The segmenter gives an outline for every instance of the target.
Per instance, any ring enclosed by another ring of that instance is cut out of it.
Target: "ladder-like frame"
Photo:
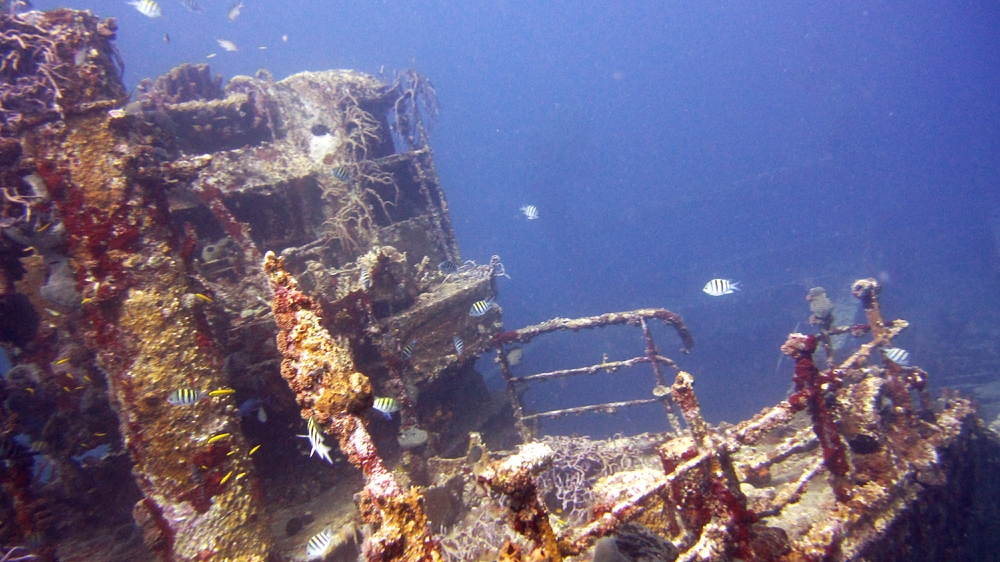
[[[676,329],[683,343],[682,352],[687,354],[694,345],[693,338],[680,316],[666,309],[641,309],[632,311],[609,313],[591,317],[572,319],[556,318],[540,324],[498,334],[494,339],[498,359],[505,382],[507,395],[512,407],[517,429],[526,443],[533,439],[535,431],[525,423],[547,418],[557,418],[572,414],[577,415],[589,412],[615,413],[622,408],[643,405],[658,402],[662,403],[669,422],[675,432],[680,432],[680,426],[672,410],[669,387],[661,368],[661,364],[680,372],[676,363],[669,358],[660,355],[647,323],[647,319],[657,319]],[[517,377],[512,375],[505,346],[514,343],[526,344],[541,335],[561,331],[600,328],[622,324],[641,327],[646,343],[645,355],[621,361],[606,361],[590,366],[553,371]],[[610,374],[622,368],[628,368],[643,363],[651,364],[655,378],[655,386],[652,391],[654,398],[596,404],[535,413],[525,415],[517,391],[519,386],[539,381],[585,374],[594,374],[602,370]]]

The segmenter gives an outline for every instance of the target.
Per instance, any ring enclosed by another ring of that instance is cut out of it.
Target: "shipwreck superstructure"
[[[692,376],[654,341],[649,322],[673,327],[687,353],[695,340],[680,317],[666,309],[645,309],[507,330],[494,300],[504,269],[499,256],[462,260],[426,134],[438,111],[432,84],[412,69],[383,80],[353,71],[308,72],[277,81],[265,71],[225,83],[205,65],[183,65],[126,96],[113,43],[117,23],[83,12],[58,10],[0,16],[4,84],[0,88],[0,342],[4,353],[0,414],[0,552],[57,560],[306,560],[310,536],[327,533],[321,560],[565,560],[764,560],[957,559],[987,543],[968,534],[995,528],[993,477],[1000,450],[966,398],[929,396],[927,372],[882,357],[907,322],[883,318],[877,282],[862,278],[852,288],[867,314],[867,323],[842,327],[810,292],[816,334],[791,334],[782,350],[795,361],[794,393],[788,399],[740,424],[713,427],[701,417]],[[556,332],[624,325],[640,330],[646,345],[631,358],[518,377],[509,370],[508,347]],[[519,389],[539,381],[636,367],[651,366],[648,398],[547,412],[525,411]],[[537,420],[575,414],[606,415],[649,402],[663,405],[663,432],[600,441],[541,435]],[[507,391],[491,395],[473,364],[482,353],[496,353]],[[858,339],[857,352],[837,358],[829,341],[845,334]],[[335,450],[329,462],[307,457],[316,440],[310,427]],[[386,418],[372,408],[376,397],[391,398],[400,411]]]

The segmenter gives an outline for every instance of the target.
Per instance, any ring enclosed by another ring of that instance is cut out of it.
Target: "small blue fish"
[[[484,315],[496,305],[495,299],[491,297],[491,298],[475,302],[471,307],[469,312],[470,316],[478,317]]]
[[[59,466],[53,458],[46,454],[36,454],[33,458],[32,470],[33,476],[37,482],[43,485],[47,484],[57,479],[60,474]]]
[[[458,266],[454,263],[448,260],[443,260],[438,266],[439,271],[447,275],[453,274],[458,272]]]
[[[254,398],[246,400],[239,406],[238,411],[239,416],[243,418],[251,416],[256,411],[258,420],[265,424],[267,417],[263,406],[270,403],[270,397],[264,399]]]
[[[396,399],[391,397],[376,397],[374,401],[373,408],[378,411],[381,412],[386,419],[392,419],[392,414],[400,410],[400,405]]]
[[[13,367],[12,363],[9,356],[4,348],[0,346],[0,376],[6,377],[7,375]]]
[[[453,341],[454,347],[457,353],[457,355],[461,356],[463,352],[464,348],[464,343],[462,339],[458,336],[454,336]]]
[[[110,456],[111,450],[111,446],[106,443],[97,446],[82,453],[79,455],[69,457],[84,467],[96,465]]]
[[[3,437],[0,440],[0,461],[4,461],[13,457],[18,448],[17,442],[13,438]]]
[[[414,350],[415,345],[418,341],[415,339],[410,341],[407,345],[402,348],[401,353],[401,357],[403,361],[409,360]]]
[[[174,406],[188,406],[193,405],[207,396],[206,392],[189,388],[179,388],[171,393],[167,399],[167,402]]]

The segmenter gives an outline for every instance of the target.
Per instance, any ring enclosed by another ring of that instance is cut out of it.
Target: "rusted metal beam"
[[[583,329],[625,324],[639,326],[642,320],[652,318],[661,320],[664,324],[672,326],[676,329],[684,345],[681,351],[688,354],[695,344],[693,338],[680,316],[668,310],[659,309],[640,309],[631,311],[608,313],[596,316],[575,319],[555,318],[542,323],[517,330],[499,333],[494,339],[498,343],[509,344],[514,342],[525,344],[542,334],[565,330],[577,331]]]
[[[523,416],[521,420],[529,420],[545,418],[556,418],[568,415],[577,415],[588,412],[597,411],[608,413],[615,413],[616,409],[627,407],[661,402],[657,397],[652,399],[644,399],[598,404],[586,406],[575,407],[532,414]]]
[[[523,407],[517,394],[516,386],[511,373],[508,359],[503,344],[497,343],[496,348],[502,374],[505,380],[505,388],[508,400],[512,407],[513,415],[515,422],[515,426],[525,443],[532,441],[533,433],[523,422]]]
[[[519,377],[511,377],[511,382],[516,383],[524,383],[542,380],[546,380],[577,375],[582,375],[587,374],[591,375],[595,374],[599,371],[604,370],[609,373],[641,363],[650,363],[649,357],[637,357],[626,360],[605,362],[585,367],[574,368],[554,371]]]

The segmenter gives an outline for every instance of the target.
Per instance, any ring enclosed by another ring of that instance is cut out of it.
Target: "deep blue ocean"
[[[935,378],[947,353],[969,333],[1000,343],[1000,37],[1000,4],[994,1],[781,1],[576,2],[554,1],[249,1],[233,23],[225,0],[200,0],[202,13],[189,12],[179,0],[162,1],[163,18],[149,19],[121,1],[76,0],[57,4],[119,18],[118,40],[129,88],[182,62],[207,62],[227,79],[266,67],[279,79],[300,71],[348,68],[376,74],[413,67],[434,82],[442,112],[430,139],[463,258],[483,263],[498,253],[512,279],[501,279],[499,301],[508,330],[557,316],[574,317],[644,307],[665,307],[682,314],[697,342],[691,355],[681,355],[676,333],[657,328],[659,349],[692,374],[707,419],[737,421],[787,396],[792,366],[777,351],[789,331],[808,329],[807,290],[822,285],[836,302],[850,302],[849,285],[857,278],[874,277],[882,281],[884,314],[911,320],[911,327],[896,343]],[[586,334],[545,338],[525,348],[521,374],[641,355],[644,345],[638,330],[621,328]],[[565,407],[608,400],[649,397],[651,373],[637,370],[536,387],[525,398],[533,408]],[[664,429],[663,411],[650,407],[610,417],[577,418],[547,427],[554,432],[602,435]],[[742,282],[743,292],[711,298],[700,290],[713,277]],[[524,204],[537,205],[541,219],[528,222],[517,210]],[[493,385],[498,375],[487,354],[479,368]],[[233,40],[239,52],[220,50],[216,39]],[[36,0],[38,10],[57,7],[51,0]]]

